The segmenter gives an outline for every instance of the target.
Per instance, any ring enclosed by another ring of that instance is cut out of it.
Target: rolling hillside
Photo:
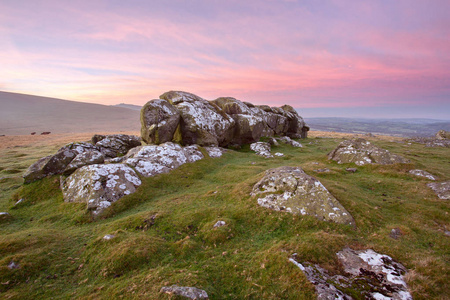
[[[0,92],[0,135],[28,135],[32,132],[39,134],[42,132],[61,133],[79,132],[108,132],[135,131],[140,130],[139,111],[126,108],[79,102],[36,96],[5,92]]]

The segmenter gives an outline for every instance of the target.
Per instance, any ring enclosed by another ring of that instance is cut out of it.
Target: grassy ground
[[[273,152],[283,152],[285,156],[266,160],[250,152],[248,146],[215,159],[207,159],[184,165],[170,173],[146,179],[136,193],[125,197],[115,203],[102,219],[92,222],[85,213],[83,204],[63,203],[58,177],[51,177],[22,187],[20,176],[28,166],[38,158],[52,153],[66,142],[88,139],[82,136],[20,143],[0,147],[0,211],[8,211],[13,217],[0,223],[0,299],[57,299],[74,298],[97,299],[117,298],[132,299],[178,299],[158,292],[163,285],[194,286],[206,290],[211,299],[315,299],[314,287],[297,267],[287,260],[294,251],[304,260],[320,264],[331,272],[339,271],[335,253],[347,246],[357,249],[371,248],[380,253],[388,254],[408,268],[407,282],[415,299],[446,299],[449,289],[449,238],[444,231],[450,230],[448,201],[438,199],[426,185],[430,180],[409,175],[408,169],[422,168],[444,180],[450,180],[450,152],[448,148],[426,148],[422,145],[403,143],[394,138],[372,138],[373,143],[410,159],[412,163],[407,165],[358,167],[357,173],[347,173],[344,168],[355,165],[340,165],[327,159],[327,155],[346,135],[324,138],[313,132],[312,137],[302,141],[303,149],[286,146],[273,147]],[[354,217],[357,227],[321,222],[312,217],[276,212],[260,207],[248,194],[266,169],[283,166],[300,166],[309,174],[317,177]],[[397,241],[388,236],[392,228],[399,228],[403,234]],[[10,270],[7,266],[12,261],[19,263],[20,269]],[[331,169],[331,173],[317,173],[313,170],[326,167]],[[226,221],[226,227],[212,228],[218,220]],[[108,241],[101,239],[107,233],[117,237]],[[13,205],[18,199],[24,199],[18,206]]]

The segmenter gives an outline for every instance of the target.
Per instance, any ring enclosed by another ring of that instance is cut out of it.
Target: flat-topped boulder
[[[266,106],[258,106],[230,97],[223,97],[210,101],[190,93],[179,91],[172,91],[162,94],[159,99],[149,101],[141,110],[141,129],[142,139],[147,143],[159,144],[169,141],[177,142],[184,145],[197,144],[201,146],[218,146],[225,147],[229,145],[241,145],[256,142],[262,137],[278,135],[294,138],[306,137],[309,128],[295,110],[291,106],[285,105],[279,108]]]
[[[361,138],[350,140],[346,140],[342,142],[332,151],[328,155],[328,159],[336,161],[340,164],[345,163],[354,163],[359,166],[367,164],[378,164],[385,165],[399,163],[409,163],[409,161],[399,155],[391,153],[387,150],[380,148]]]
[[[278,168],[266,170],[264,177],[259,182],[255,184],[251,193],[252,197],[257,197],[257,203],[261,206],[278,211],[284,211],[295,214],[313,216],[321,220],[354,225],[354,220],[350,214],[328,190],[323,185],[320,181],[313,177],[308,175],[299,167],[292,167],[284,166]]]

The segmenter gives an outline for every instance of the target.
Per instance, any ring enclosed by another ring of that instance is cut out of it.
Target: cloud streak
[[[14,1],[3,1],[0,5],[0,83],[6,90],[44,95],[82,101],[109,104],[120,102],[142,104],[168,90],[175,89],[191,91],[209,99],[226,95],[262,104],[278,105],[285,102],[299,108],[404,105],[448,104],[450,93],[450,44],[448,40],[450,23],[444,12],[450,10],[450,5],[443,1],[416,1],[372,2],[350,1],[344,6],[338,1],[249,1],[242,3],[235,1],[137,1],[125,2],[121,1],[77,1],[74,5],[58,1],[34,1],[28,5]]]

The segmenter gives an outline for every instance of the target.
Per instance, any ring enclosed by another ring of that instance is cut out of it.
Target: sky
[[[229,96],[256,104],[276,106],[288,104],[298,109],[303,117],[336,117],[401,118],[418,117],[450,120],[450,0],[374,0],[370,1],[320,0],[219,0],[75,0],[71,1],[49,0],[0,0],[0,90],[109,105],[123,103],[142,105],[169,90],[180,90],[190,92],[207,99]]]

